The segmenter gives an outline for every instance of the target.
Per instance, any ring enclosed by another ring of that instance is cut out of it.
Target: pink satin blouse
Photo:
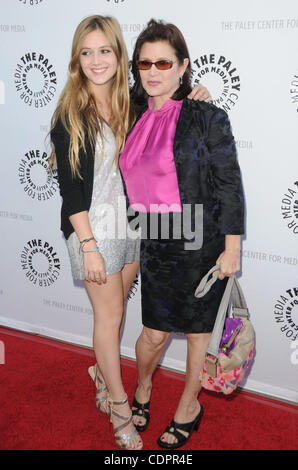
[[[175,164],[173,154],[173,146],[176,127],[183,101],[177,101],[170,99],[158,110],[153,110],[153,98],[150,97],[148,101],[149,108],[141,117],[128,137],[122,154],[119,163],[126,186],[130,204],[136,212],[155,212],[162,213],[182,211]]]

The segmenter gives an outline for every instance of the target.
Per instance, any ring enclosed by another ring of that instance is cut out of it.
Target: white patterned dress
[[[127,233],[127,225],[126,206],[122,180],[120,173],[115,161],[116,144],[114,135],[110,127],[104,122],[102,130],[104,142],[103,146],[100,136],[98,138],[95,151],[94,175],[92,201],[89,211],[89,219],[93,235],[96,240],[101,254],[105,260],[106,272],[106,276],[121,271],[124,265],[139,260],[140,240],[129,237]],[[69,254],[73,279],[84,280],[85,276],[84,274],[83,255],[80,251],[80,244],[77,236],[74,231],[66,241]]]

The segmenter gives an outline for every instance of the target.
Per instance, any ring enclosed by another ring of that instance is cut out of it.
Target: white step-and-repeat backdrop
[[[242,268],[240,280],[247,298],[256,332],[256,356],[249,378],[242,384],[245,388],[298,403],[298,128],[298,64],[297,55],[298,33],[298,6],[295,0],[204,1],[196,0],[0,0],[0,104],[1,164],[0,207],[1,241],[0,324],[7,326],[91,347],[93,320],[91,307],[82,283],[73,283],[65,242],[59,229],[61,203],[56,179],[48,176],[46,172],[49,149],[47,138],[50,120],[66,78],[72,38],[76,26],[83,18],[92,14],[113,15],[119,20],[130,56],[137,36],[150,18],[164,19],[180,27],[189,45],[192,61],[194,82],[201,81],[210,91],[215,103],[229,113],[238,149],[247,202],[247,231],[242,244]],[[131,291],[121,349],[123,355],[134,357],[134,344],[141,330],[140,309],[140,281],[138,277]],[[183,335],[174,335],[163,358],[163,366],[185,371],[186,342]]]

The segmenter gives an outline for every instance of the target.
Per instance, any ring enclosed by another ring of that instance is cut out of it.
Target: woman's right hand
[[[96,247],[96,243],[90,243],[85,244],[83,251],[84,263],[85,280],[89,282],[93,281],[99,284],[106,283],[106,274],[105,263],[104,259],[100,253],[91,251]],[[92,252],[85,252],[90,251]]]

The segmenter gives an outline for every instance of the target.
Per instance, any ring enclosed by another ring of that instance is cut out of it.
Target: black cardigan
[[[192,209],[197,204],[203,204],[204,243],[218,236],[222,236],[226,234],[244,234],[244,198],[240,170],[237,160],[235,144],[228,116],[226,112],[212,104],[185,99],[183,103],[177,125],[173,147],[181,204],[191,204]],[[51,134],[56,152],[60,193],[63,199],[61,213],[61,229],[67,239],[74,230],[69,220],[70,215],[89,209],[91,204],[92,196],[94,169],[94,151],[86,135],[86,154],[81,148],[79,155],[82,179],[72,177],[68,160],[69,137],[59,119]],[[139,119],[148,107],[146,105],[140,109]],[[194,224],[194,210],[192,210],[192,219]]]
[[[60,193],[62,197],[61,220],[61,229],[66,239],[75,231],[69,219],[71,215],[84,211],[89,211],[92,198],[94,170],[94,157],[95,151],[90,142],[87,135],[87,130],[85,133],[85,141],[86,153],[81,147],[79,153],[80,171],[82,178],[72,177],[68,154],[70,143],[70,137],[63,125],[59,118],[51,133],[51,139],[55,147]]]

